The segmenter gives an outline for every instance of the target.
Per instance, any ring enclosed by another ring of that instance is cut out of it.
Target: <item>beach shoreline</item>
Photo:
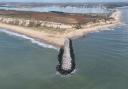
[[[83,26],[85,27],[77,30],[75,29],[76,30],[72,29],[68,29],[67,31],[60,33],[48,33],[44,31],[32,30],[31,28],[27,28],[14,25],[7,24],[3,23],[0,22],[0,28],[6,29],[8,31],[14,32],[25,35],[29,37],[34,38],[34,39],[47,44],[50,44],[56,47],[62,47],[64,44],[65,38],[76,39],[80,38],[91,32],[101,31],[101,27],[103,31],[104,30],[106,30],[102,28],[117,26],[119,23],[120,25],[120,18],[121,14],[120,16],[121,13],[119,12],[115,14],[118,16],[114,16],[115,20],[113,21],[111,21],[107,23],[108,22],[96,23],[91,24],[88,26]]]

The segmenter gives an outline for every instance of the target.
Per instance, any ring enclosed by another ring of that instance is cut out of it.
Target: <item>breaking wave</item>
[[[25,35],[13,32],[5,30],[6,29],[1,29],[0,31],[12,36],[15,36],[23,38],[29,40],[34,44],[36,44],[42,47],[55,49],[57,50],[60,49],[49,44],[44,43],[34,39]]]

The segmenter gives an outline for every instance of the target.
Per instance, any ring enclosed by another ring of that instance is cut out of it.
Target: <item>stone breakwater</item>
[[[74,71],[75,67],[75,60],[73,48],[72,43],[72,41],[68,39],[65,39],[64,46],[65,47],[60,48],[60,49],[58,57],[59,64],[57,66],[57,71],[62,74],[66,75],[69,74]]]

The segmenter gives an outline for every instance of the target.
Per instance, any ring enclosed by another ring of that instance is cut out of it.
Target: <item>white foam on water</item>
[[[89,32],[92,33],[105,31],[108,31],[115,30],[114,27],[102,27],[104,28],[99,28],[95,31]]]
[[[15,36],[23,38],[29,40],[34,44],[36,44],[40,46],[41,47],[50,48],[54,49],[59,50],[59,48],[52,46],[52,45],[41,42],[34,39],[25,35],[24,35],[17,33],[5,30],[6,29],[0,29],[0,31],[5,33],[11,36]]]
[[[78,69],[74,69],[70,74],[64,75],[60,73],[57,71],[56,70],[56,75],[58,75],[62,77],[63,78],[68,78],[75,74],[77,70]]]
[[[122,22],[121,21],[120,26],[124,26],[128,24],[126,22]]]

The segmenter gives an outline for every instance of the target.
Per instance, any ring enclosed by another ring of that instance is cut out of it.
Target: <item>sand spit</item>
[[[40,41],[45,42],[49,44],[53,45],[57,47],[60,47],[64,45],[64,42],[65,38],[76,38],[74,39],[82,37],[91,32],[99,31],[102,30],[106,30],[104,29],[100,29],[102,28],[115,26],[119,24],[120,24],[120,20],[121,12],[118,10],[116,10],[111,16],[115,19],[112,21],[113,20],[109,21],[105,21],[105,22],[103,21],[95,23],[90,23],[86,25],[83,25],[81,29],[77,29],[77,30],[72,28],[67,30],[63,32],[55,32],[57,33],[48,32],[41,30],[43,31],[36,30],[30,29],[32,28],[27,28],[19,26],[13,25],[2,23],[0,21],[0,28],[3,28],[8,30],[9,31],[15,32],[21,34],[26,35],[30,37],[34,38]]]

